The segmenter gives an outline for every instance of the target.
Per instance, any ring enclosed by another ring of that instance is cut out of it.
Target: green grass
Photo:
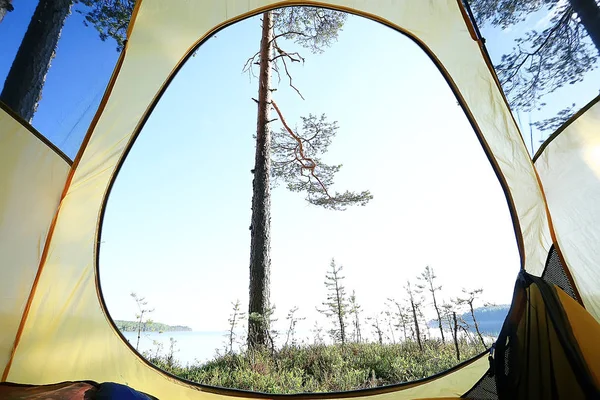
[[[226,354],[204,364],[184,367],[164,356],[147,358],[153,363],[164,370],[182,378],[207,385],[272,393],[331,392],[374,387],[422,379],[451,368],[458,363],[453,343],[442,343],[438,340],[426,340],[422,353],[415,342],[409,341],[401,344],[353,343],[345,345],[314,345],[285,347],[273,353],[269,350],[257,351],[247,351],[241,354]],[[461,362],[483,352],[481,345],[461,340],[460,346]]]

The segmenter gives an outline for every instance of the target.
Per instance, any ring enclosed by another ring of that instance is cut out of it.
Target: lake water
[[[171,338],[176,339],[175,350],[176,348],[175,356],[183,365],[206,361],[214,358],[217,349],[223,349],[226,338],[226,332],[204,332],[185,331],[161,332],[142,332],[138,350],[141,353],[148,351],[156,353],[158,344],[162,344],[162,355],[168,354]],[[137,339],[137,332],[123,332],[123,334],[135,348]]]

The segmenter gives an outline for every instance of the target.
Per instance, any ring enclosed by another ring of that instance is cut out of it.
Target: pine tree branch
[[[307,37],[311,37],[310,36],[302,32],[296,31],[288,31],[286,32],[277,34],[268,42],[270,43],[274,42],[276,39],[290,35],[295,35]]]
[[[304,101],[305,99],[297,87],[293,85],[292,77],[288,69],[287,63],[286,62],[285,57],[281,57],[286,74],[288,76],[289,80],[289,84],[298,94]],[[293,61],[299,62],[299,60],[297,60],[291,57],[288,53],[284,51],[278,46],[276,42],[274,42],[274,47],[280,52],[280,57],[281,56],[283,52],[289,58]],[[304,63],[304,58],[302,58],[297,52],[295,53],[291,53],[297,55]],[[275,59],[279,56],[277,56],[273,59]]]
[[[254,55],[249,58],[248,58],[243,67],[242,71],[243,73],[247,72],[252,76],[256,78],[256,76],[253,71],[252,66],[252,65],[256,63],[253,61],[257,58],[256,57],[260,55],[260,51],[259,51],[254,54]]]
[[[329,194],[327,189],[323,183],[315,174],[316,163],[312,159],[305,156],[303,149],[302,141],[291,129],[287,124],[279,108],[274,100],[271,100],[271,104],[272,104],[280,119],[284,127],[292,137],[298,144],[298,152],[301,158],[296,157],[302,166],[302,169],[306,169],[310,171],[312,177],[316,179],[329,199],[333,199]],[[310,165],[306,165],[304,162],[310,163]]]
[[[537,55],[550,41],[554,34],[564,23],[568,21],[571,16],[573,12],[572,6],[567,8],[564,14],[550,31],[547,36],[545,40],[532,52],[526,52],[521,50],[519,45],[519,49],[521,53],[526,55],[516,68],[513,64],[504,70],[515,70],[508,78],[506,78],[505,82],[510,82],[516,75],[527,61]]]

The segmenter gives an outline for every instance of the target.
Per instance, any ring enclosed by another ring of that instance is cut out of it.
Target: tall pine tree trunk
[[[25,120],[31,122],[40,100],[47,73],[55,53],[58,41],[65,21],[70,12],[72,0],[40,0],[29,25],[6,79],[0,98],[5,103]]]
[[[268,337],[267,333],[269,321],[267,313],[270,306],[270,201],[270,176],[271,160],[270,156],[271,136],[269,127],[271,83],[271,55],[273,32],[273,19],[272,12],[268,11],[263,14],[260,60],[256,148],[253,187],[251,230],[251,244],[250,267],[248,342],[250,348],[267,344]]]
[[[340,328],[340,337],[343,346],[346,342],[345,330],[344,313],[344,308],[342,304],[340,289],[337,279],[335,283],[336,297],[337,306],[336,308],[338,321]]]
[[[600,8],[596,2],[596,0],[569,0],[573,9],[580,19],[582,24],[588,33],[598,52],[600,55]]]

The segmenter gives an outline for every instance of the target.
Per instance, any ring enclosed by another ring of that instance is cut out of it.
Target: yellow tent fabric
[[[600,134],[600,97],[598,97],[554,135],[537,158],[535,164],[545,191],[545,195],[556,233],[556,238],[579,291],[586,309],[600,322],[600,248],[600,206]]]
[[[571,325],[572,331],[574,336],[578,342],[583,356],[589,365],[592,376],[597,387],[600,387],[600,347],[597,345],[598,337],[600,337],[600,325],[593,319],[591,315],[582,308],[578,303],[568,296],[562,291],[557,291],[559,298]]]
[[[600,333],[600,326],[583,307],[564,292],[561,288],[540,278],[521,272],[517,281],[512,305],[496,344],[494,359],[498,398],[537,399],[591,399],[600,396],[600,383],[597,378],[598,372],[597,350],[588,347],[594,334]]]
[[[9,359],[26,304],[35,278],[49,228],[59,203],[60,197],[70,166],[68,162],[3,109],[0,109],[0,278],[0,369],[4,368]]]
[[[98,247],[102,214],[107,194],[120,166],[151,111],[177,70],[196,47],[222,27],[270,8],[300,4],[324,6],[355,13],[385,24],[409,36],[427,52],[456,94],[503,186],[512,213],[523,266],[530,273],[540,275],[553,240],[544,195],[548,198],[557,238],[586,305],[597,319],[600,311],[597,284],[600,275],[600,264],[592,246],[594,241],[586,239],[586,253],[579,259],[575,247],[569,246],[570,224],[580,221],[555,210],[565,205],[565,200],[554,195],[561,190],[550,169],[540,170],[543,187],[488,61],[460,2],[456,0],[408,0],[386,1],[363,0],[309,1],[237,0],[138,0],[129,30],[129,38],[80,151],[72,166],[53,149],[38,139],[7,113],[0,113],[0,233],[2,237],[0,244],[0,369],[2,380],[20,383],[44,384],[70,380],[91,380],[123,383],[158,397],[190,399],[228,397],[232,391],[205,388],[183,382],[150,366],[124,342],[106,311],[99,286]],[[488,367],[488,360],[483,356],[447,374],[416,384],[350,394],[320,395],[316,397],[371,397],[399,399],[460,396],[469,390],[484,374]],[[580,158],[594,138],[589,137],[600,124],[592,113],[575,132],[588,132],[586,141],[577,142],[583,147],[572,156]],[[544,159],[560,153],[560,145],[553,143]],[[591,178],[583,183],[595,184],[594,200],[600,191],[597,181]],[[237,393],[238,397],[262,397]],[[594,203],[581,203],[582,209]]]

